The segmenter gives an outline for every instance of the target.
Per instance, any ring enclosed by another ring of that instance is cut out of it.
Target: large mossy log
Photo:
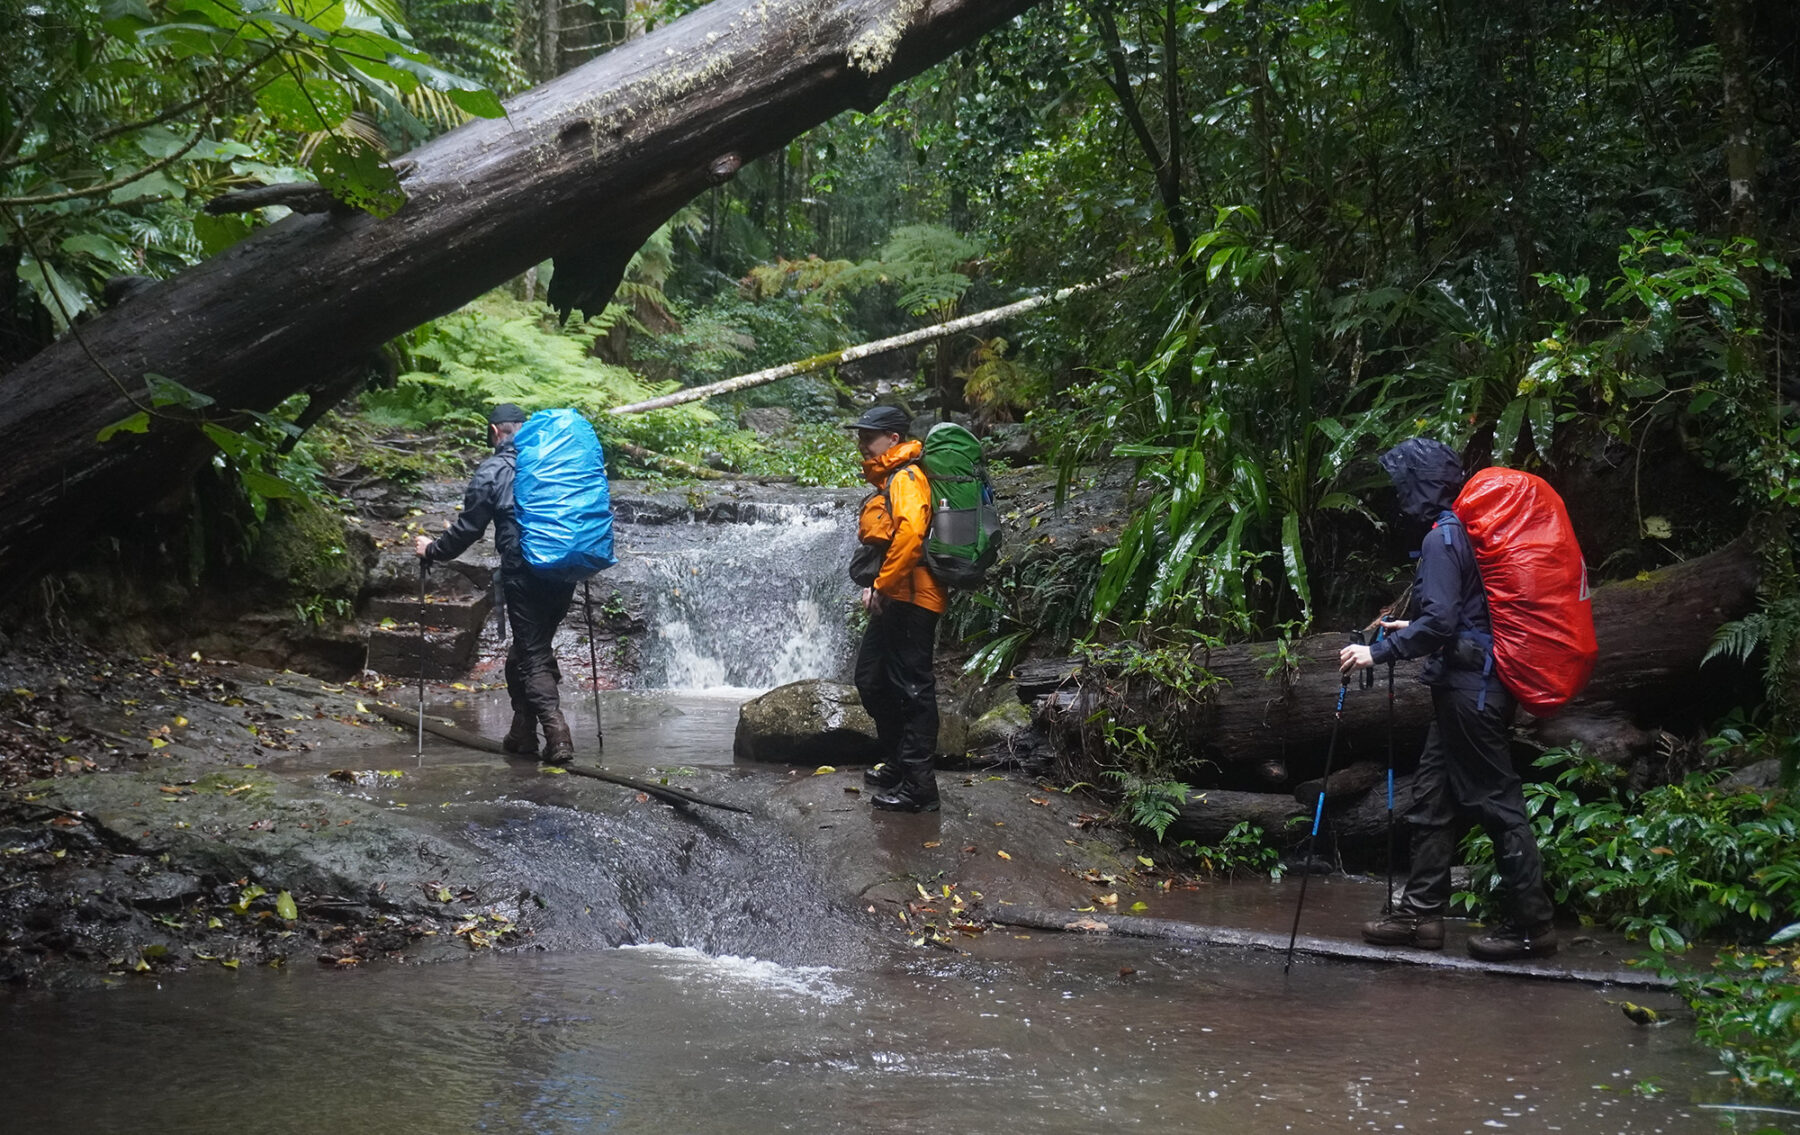
[[[209,448],[193,425],[159,416],[148,431],[97,443],[97,432],[138,412],[147,373],[164,376],[210,397],[222,411],[269,410],[299,390],[323,388],[363,366],[380,344],[454,308],[549,257],[557,260],[552,300],[596,312],[609,298],[631,254],[680,207],[751,160],[848,108],[873,109],[891,88],[1032,6],[1029,0],[716,0],[689,15],[509,101],[502,119],[472,122],[406,155],[405,206],[387,219],[347,210],[290,216],[211,260],[140,293],[0,378],[0,500],[0,598],[88,532],[114,529],[181,488]]]
[[[1742,539],[1715,553],[1594,590],[1593,609],[1601,655],[1587,690],[1560,713],[1540,722],[1521,717],[1528,733],[1547,745],[1580,739],[1600,755],[1626,761],[1651,744],[1658,728],[1688,710],[1702,659],[1719,626],[1752,610],[1757,580],[1756,560]],[[1201,660],[1219,682],[1201,704],[1180,708],[1189,755],[1207,762],[1196,786],[1284,791],[1321,771],[1333,726],[1340,686],[1336,660],[1346,634],[1310,635],[1289,649],[1297,668],[1281,672],[1270,644],[1245,644],[1213,650]],[[1061,676],[1042,664],[1020,678],[1021,696],[1037,692],[1040,722],[1069,742],[1077,742],[1105,706],[1121,714],[1171,711],[1167,700],[1104,675],[1064,668]],[[1378,668],[1375,688],[1355,686],[1346,694],[1334,760],[1340,770],[1360,761],[1387,762],[1388,720],[1386,668]],[[1416,663],[1397,665],[1393,704],[1394,744],[1402,764],[1411,764],[1430,719],[1430,693],[1416,681]]]

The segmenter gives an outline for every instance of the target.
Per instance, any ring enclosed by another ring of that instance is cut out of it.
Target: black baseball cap
[[[490,424],[524,423],[530,415],[518,405],[511,403],[502,403],[495,406],[487,417]]]
[[[843,425],[845,429],[868,430],[906,435],[910,432],[911,422],[910,416],[899,407],[886,405],[876,405],[867,408],[856,421]]]

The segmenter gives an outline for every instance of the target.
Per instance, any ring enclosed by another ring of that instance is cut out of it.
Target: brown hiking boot
[[[1362,928],[1362,938],[1371,944],[1435,950],[1442,949],[1445,941],[1444,925],[1442,916],[1411,914],[1396,911],[1364,924]]]
[[[1477,959],[1491,961],[1506,961],[1554,955],[1557,951],[1558,941],[1553,923],[1546,922],[1533,927],[1520,927],[1509,924],[1497,925],[1484,934],[1472,937],[1468,941],[1468,952]]]
[[[528,712],[522,713],[515,711],[510,727],[502,742],[502,748],[507,754],[525,757],[535,757],[538,753],[535,716]]]
[[[543,764],[565,764],[574,758],[571,729],[561,713],[557,712],[551,721],[544,724],[545,750],[541,758]]]

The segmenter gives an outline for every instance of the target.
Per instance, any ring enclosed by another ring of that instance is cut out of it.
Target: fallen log
[[[1714,553],[1594,590],[1592,605],[1601,655],[1587,690],[1560,713],[1543,721],[1521,716],[1526,734],[1546,745],[1580,741],[1596,755],[1623,763],[1650,750],[1661,726],[1688,714],[1700,663],[1719,625],[1753,610],[1758,574],[1756,559],[1744,539]],[[1283,672],[1273,667],[1274,649],[1270,644],[1239,644],[1196,655],[1219,680],[1203,703],[1180,706],[1187,755],[1218,770],[1208,783],[1235,789],[1270,789],[1283,782],[1320,774],[1338,694],[1337,654],[1346,641],[1344,633],[1308,636],[1289,650],[1299,668]],[[1170,712],[1155,700],[1160,691],[1075,667],[1039,662],[1019,689],[1039,694],[1033,703],[1039,726],[1066,748],[1092,742],[1092,717],[1103,710],[1122,717]],[[1336,762],[1343,768],[1364,760],[1386,764],[1388,713],[1385,669],[1378,668],[1375,689],[1352,688],[1345,700]],[[1397,665],[1393,717],[1395,755],[1405,765],[1415,759],[1431,715],[1429,691],[1416,681],[1417,662]]]
[[[290,216],[186,272],[149,287],[0,377],[0,500],[0,599],[58,557],[78,553],[91,533],[126,531],[153,503],[177,497],[213,448],[198,432],[195,413],[166,407],[149,416],[146,432],[96,436],[147,407],[146,375],[161,375],[205,396],[226,415],[271,409],[299,390],[325,386],[364,364],[379,345],[554,257],[552,303],[597,313],[611,296],[632,254],[679,208],[755,159],[847,108],[873,110],[893,87],[1032,6],[1033,0],[716,0],[508,102],[504,118],[473,121],[407,154],[406,205],[388,218],[341,210]]]
[[[745,814],[752,814],[751,810],[737,805],[711,800],[685,790],[572,764],[557,766],[567,774],[599,780],[635,790],[658,799],[680,809],[694,804]],[[423,723],[425,732],[470,748],[508,756],[498,741],[425,717]],[[410,711],[398,707],[377,703],[370,711],[393,723],[409,728],[415,728],[420,724],[417,709]]]
[[[1347,940],[1304,936],[1294,939],[1294,952],[1323,959],[1420,966],[1441,970],[1650,989],[1671,989],[1673,980],[1642,969],[1591,970],[1566,962],[1488,962],[1451,953],[1378,946]],[[1289,947],[1289,935],[1211,926],[1174,920],[1138,916],[1064,913],[1007,905],[987,914],[995,924],[1046,931],[1166,940],[1204,946],[1216,946],[1285,953]]]

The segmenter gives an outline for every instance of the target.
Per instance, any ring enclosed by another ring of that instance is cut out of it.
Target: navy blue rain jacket
[[[1417,437],[1397,445],[1379,459],[1398,491],[1401,509],[1407,517],[1433,526],[1421,542],[1413,593],[1413,613],[1409,625],[1386,636],[1372,646],[1371,657],[1377,665],[1398,659],[1427,658],[1419,677],[1426,685],[1478,690],[1489,684],[1479,668],[1453,665],[1449,655],[1458,638],[1473,636],[1486,644],[1490,627],[1487,601],[1469,538],[1460,521],[1442,520],[1466,479],[1457,453],[1442,443]]]

